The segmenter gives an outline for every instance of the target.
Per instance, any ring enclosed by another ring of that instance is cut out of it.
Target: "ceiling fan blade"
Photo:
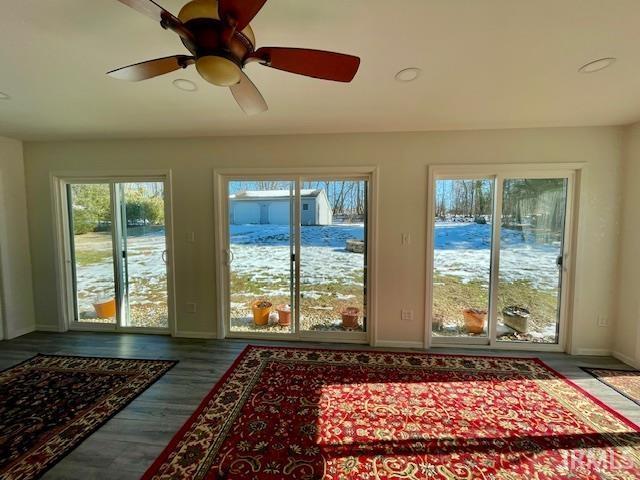
[[[164,28],[168,28],[187,40],[193,41],[193,36],[186,28],[179,19],[152,0],[117,0],[120,2],[130,7],[148,17],[162,24]]]
[[[248,115],[254,115],[268,110],[268,107],[263,97],[251,80],[247,77],[245,73],[241,71],[241,81],[237,84],[230,87],[230,89],[235,99],[243,111]]]
[[[161,75],[183,68],[195,62],[194,57],[183,55],[176,55],[142,62],[107,72],[107,75],[118,79],[132,81],[139,81],[152,78]]]
[[[221,19],[232,20],[234,23],[237,30],[243,30],[263,7],[267,0],[219,0],[218,5],[218,12]]]
[[[122,3],[158,22],[163,20],[164,16],[168,15],[173,16],[171,14],[152,0],[117,0]]]
[[[344,82],[351,82],[357,72],[360,64],[360,58],[353,56],[339,53],[317,50],[294,48],[272,47],[262,47],[252,54],[250,58],[255,58],[270,67],[289,72],[316,78]]]

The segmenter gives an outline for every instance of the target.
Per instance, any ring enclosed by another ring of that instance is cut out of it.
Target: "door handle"
[[[557,256],[556,263],[557,267],[561,270],[566,271],[565,260],[565,254],[564,254]]]
[[[162,253],[162,259],[165,265],[167,264],[167,250],[164,250]]]
[[[232,265],[230,264],[234,262],[235,257],[232,250],[231,249],[227,249],[229,250],[226,250],[227,256],[227,265]]]

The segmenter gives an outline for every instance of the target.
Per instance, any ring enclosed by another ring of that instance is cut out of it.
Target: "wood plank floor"
[[[9,341],[0,342],[0,369],[8,368],[38,353],[180,360],[179,364],[79,446],[44,476],[47,480],[138,479],[194,410],[205,395],[231,364],[247,343],[284,345],[276,342],[177,339],[164,336],[71,332],[62,334],[52,333],[34,333]],[[562,354],[557,354],[451,349],[432,349],[438,353],[461,353],[521,356],[536,356],[635,422],[640,424],[640,407],[581,370],[579,366],[604,367],[622,367],[621,363],[610,357],[574,357]],[[324,348],[371,348],[348,345],[322,344]],[[285,345],[315,346],[308,343],[289,343]]]

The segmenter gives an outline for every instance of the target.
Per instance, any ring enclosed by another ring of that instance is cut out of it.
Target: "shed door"
[[[276,225],[288,225],[290,217],[290,206],[289,202],[285,201],[278,201],[271,204],[269,210],[269,223]]]
[[[234,206],[234,224],[260,224],[260,205],[252,202],[237,202]]]
[[[317,223],[316,219],[315,202],[311,200],[305,200],[302,202],[301,221],[301,225],[316,225]]]

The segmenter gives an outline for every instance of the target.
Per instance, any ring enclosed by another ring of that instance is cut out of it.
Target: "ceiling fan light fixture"
[[[205,18],[219,20],[218,8],[218,4],[216,0],[192,0],[183,6],[178,15],[179,20],[183,23],[185,23],[191,20]]]
[[[579,68],[577,72],[584,73],[594,73],[605,69],[612,65],[617,59],[613,57],[606,57],[604,58],[598,59],[587,63]]]
[[[241,79],[241,71],[239,66],[232,61],[223,57],[210,55],[201,57],[196,60],[196,68],[201,77],[208,82],[218,86],[228,87],[239,83]]]
[[[267,67],[312,78],[348,83],[353,80],[360,66],[360,57],[336,52],[303,48],[271,47],[256,48],[255,36],[250,24],[268,0],[187,0],[177,17],[160,6],[157,0],[117,0],[123,4],[150,18],[166,30],[170,30],[179,36],[190,55],[174,55],[136,63],[107,72],[109,76],[122,80],[139,81],[153,78],[195,65],[200,76],[206,81],[217,86],[229,87],[234,98],[245,113],[250,114],[267,111],[267,105],[259,91],[243,71],[244,64],[254,60]],[[175,87],[190,91],[195,90],[178,79]]]

